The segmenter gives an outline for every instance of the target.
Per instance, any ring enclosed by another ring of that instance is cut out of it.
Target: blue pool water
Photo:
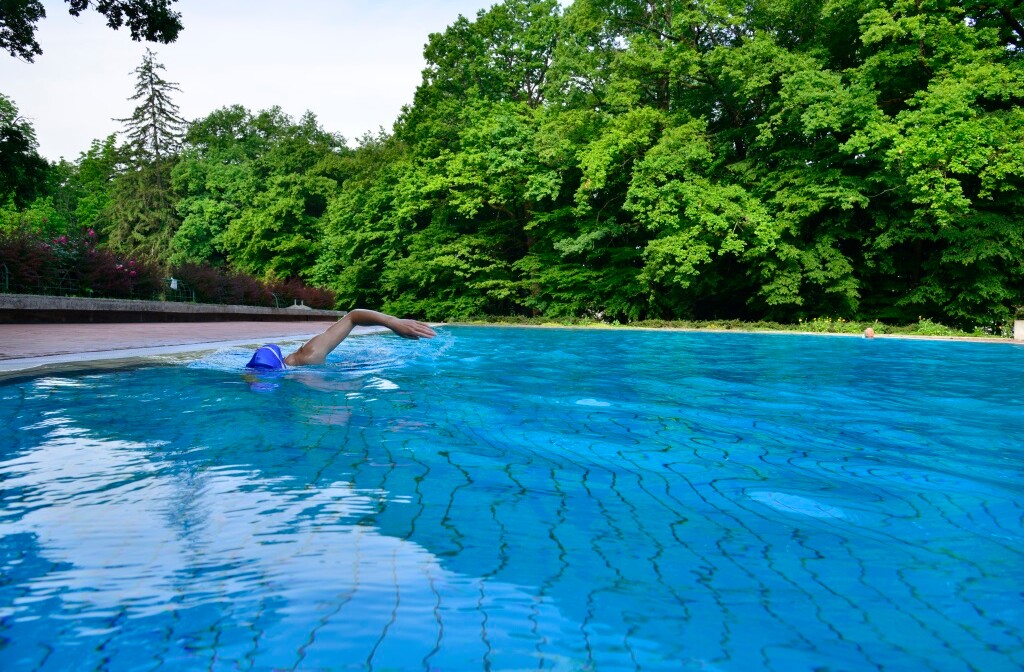
[[[1024,346],[778,335],[450,327],[418,344],[383,335],[350,339],[321,367],[255,380],[241,375],[249,350],[229,350],[185,364],[20,380],[0,385],[0,670],[776,670],[950,670],[1009,671],[1024,668]]]

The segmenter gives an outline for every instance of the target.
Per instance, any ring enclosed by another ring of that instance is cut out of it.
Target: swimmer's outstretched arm
[[[416,340],[420,338],[432,338],[437,334],[427,324],[414,320],[402,319],[376,311],[364,309],[356,309],[351,311],[322,333],[314,337],[295,352],[285,357],[284,361],[289,366],[314,365],[324,363],[326,356],[336,348],[351,332],[355,326],[384,326],[400,336]]]

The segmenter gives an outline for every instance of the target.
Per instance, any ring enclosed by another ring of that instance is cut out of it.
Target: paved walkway
[[[68,368],[105,361],[122,360],[276,341],[303,341],[327,328],[332,322],[224,322],[93,324],[0,324],[0,375],[42,368]],[[358,327],[354,333],[373,330]]]

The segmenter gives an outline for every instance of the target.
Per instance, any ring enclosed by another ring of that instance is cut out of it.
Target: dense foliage
[[[498,314],[619,320],[732,318],[794,322],[820,317],[908,322],[924,318],[967,327],[1003,324],[1024,306],[1024,9],[1015,0],[846,0],[672,1],[577,0],[564,8],[555,0],[508,0],[429,37],[423,81],[391,132],[365,136],[353,150],[307,115],[297,122],[275,108],[255,113],[235,105],[193,122],[159,187],[173,213],[142,240],[157,241],[144,256],[163,263],[203,262],[274,279],[300,278],[335,290],[343,308],[362,304],[436,320]],[[146,190],[125,188],[125,175],[141,181],[143,168],[109,140],[95,143],[74,165],[55,166],[57,186],[19,212],[49,207],[76,225],[93,225],[116,244],[111,214],[142,200]]]
[[[531,311],[549,315],[596,314],[624,320],[673,317],[737,317],[791,321],[822,315],[912,320],[925,316],[964,324],[1005,320],[1024,300],[1024,219],[1020,216],[1024,162],[1024,95],[1019,8],[946,2],[630,2],[578,0],[563,12],[555,1],[511,0],[430,38],[424,81],[387,143],[394,145],[371,178],[332,203],[316,275],[351,301],[372,299],[429,317]]]

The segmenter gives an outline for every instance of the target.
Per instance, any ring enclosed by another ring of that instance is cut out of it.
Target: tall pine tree
[[[165,67],[156,61],[156,55],[147,49],[140,66],[133,71],[136,76],[135,94],[128,99],[139,102],[131,117],[116,120],[124,123],[129,166],[125,173],[117,177],[113,186],[111,200],[103,214],[104,226],[110,247],[123,254],[161,262],[169,257],[171,240],[180,223],[172,190],[171,171],[176,163],[186,124],[172,98],[172,93],[180,91],[176,83],[165,80],[159,73]]]
[[[179,148],[185,131],[186,123],[180,115],[178,106],[171,99],[172,92],[180,92],[176,82],[165,81],[158,72],[166,68],[156,61],[156,54],[147,48],[141,64],[133,71],[136,76],[135,94],[128,99],[139,102],[131,117],[115,120],[125,124],[128,142],[140,160],[159,162],[176,153]]]

